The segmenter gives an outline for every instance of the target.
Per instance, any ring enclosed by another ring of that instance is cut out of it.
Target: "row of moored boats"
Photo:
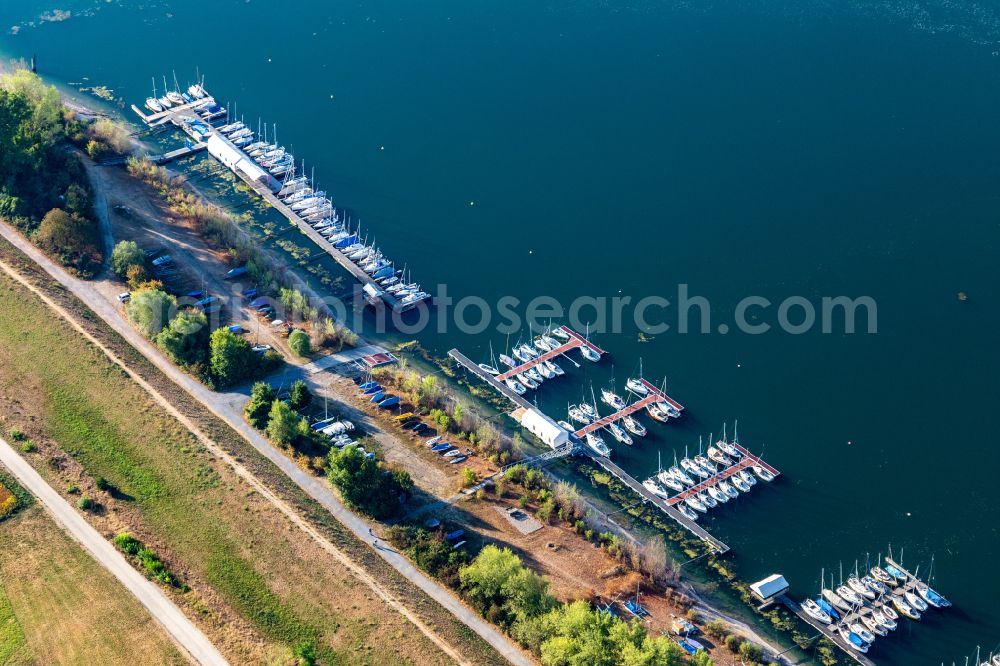
[[[176,90],[166,92],[163,96],[156,97],[155,87],[153,95],[145,100],[145,104],[146,108],[155,113],[159,113],[176,106],[181,106],[192,103],[207,98],[208,96],[201,84],[194,84],[188,87],[186,91]]]
[[[266,127],[263,135],[246,126],[242,121],[228,122],[212,128],[198,120],[190,119],[188,123],[193,131],[204,138],[213,131],[225,138],[263,169],[282,183],[276,195],[295,215],[315,229],[331,245],[367,273],[382,292],[368,295],[370,300],[388,295],[398,309],[407,309],[431,297],[419,284],[408,282],[402,272],[377,248],[362,241],[357,231],[350,231],[326,192],[313,189],[310,177],[296,174],[295,157],[281,145],[267,138]],[[201,119],[209,123],[227,112],[205,96],[204,90],[198,85],[188,88],[192,95],[196,92],[205,97],[204,104],[190,107]]]
[[[929,608],[945,608],[951,606],[950,602],[923,582],[892,564],[883,567],[875,566],[864,576],[854,574],[835,589],[824,587],[816,599],[806,599],[801,606],[809,616],[823,624],[833,626],[853,650],[866,653],[877,637],[885,636],[898,628],[900,616],[918,621]]]
[[[699,515],[739,497],[740,493],[749,493],[759,480],[769,482],[775,478],[773,473],[757,459],[744,460],[744,455],[736,445],[736,440],[729,442],[724,437],[708,448],[707,455],[686,456],[667,469],[662,469],[654,476],[644,481],[643,486],[652,493],[664,499],[670,499],[676,496],[683,498],[673,506],[690,519],[696,521]],[[740,469],[733,470],[738,465]]]

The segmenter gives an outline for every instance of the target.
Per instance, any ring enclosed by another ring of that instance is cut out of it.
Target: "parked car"
[[[130,292],[123,292],[118,295],[118,300],[122,303],[126,303],[130,301],[131,296]]]

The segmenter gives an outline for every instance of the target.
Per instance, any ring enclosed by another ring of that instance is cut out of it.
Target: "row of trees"
[[[280,354],[271,351],[261,354],[255,353],[247,339],[222,328],[211,331],[206,314],[194,308],[178,310],[176,299],[155,283],[148,283],[132,293],[126,309],[129,318],[142,334],[150,338],[177,364],[186,368],[211,386],[222,388],[268,373],[283,362]]]

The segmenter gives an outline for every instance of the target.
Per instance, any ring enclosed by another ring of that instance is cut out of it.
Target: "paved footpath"
[[[209,640],[159,588],[136,570],[115,547],[94,528],[27,463],[6,441],[0,439],[0,463],[7,467],[20,484],[36,496],[47,511],[61,527],[84,547],[98,563],[111,573],[148,611],[193,661],[204,666],[225,666],[227,661]]]
[[[364,542],[372,543],[372,525],[343,505],[328,484],[303,470],[243,419],[242,408],[247,396],[237,393],[214,392],[171,363],[154,345],[131,326],[117,306],[101,294],[92,284],[72,276],[7,224],[0,222],[0,234],[82,301],[129,343],[168,377],[244,437],[256,450],[274,464],[312,498],[319,503]],[[446,609],[488,643],[514,666],[533,666],[533,661],[495,627],[462,602],[448,590],[418,569],[403,555],[391,549],[375,547],[375,552],[407,579]]]

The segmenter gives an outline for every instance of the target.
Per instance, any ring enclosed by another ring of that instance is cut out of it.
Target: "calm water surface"
[[[738,418],[742,442],[765,453],[785,477],[706,521],[751,580],[778,570],[799,594],[815,592],[821,566],[830,571],[891,546],[913,567],[936,555],[936,586],[958,606],[906,626],[872,652],[879,664],[939,664],[1000,643],[1000,579],[996,574],[1000,455],[995,438],[1000,216],[1000,31],[994,10],[970,4],[721,2],[696,11],[670,3],[511,2],[496,6],[452,1],[417,5],[386,0],[340,4],[170,0],[141,3],[62,2],[74,14],[65,22],[39,21],[48,3],[3,3],[0,13],[2,51],[17,57],[37,53],[42,74],[65,84],[108,86],[131,104],[148,96],[152,76],[192,81],[198,66],[210,90],[253,124],[259,116],[276,125],[282,142],[315,168],[323,187],[363,219],[382,247],[426,285],[444,283],[455,296],[575,297],[662,294],[674,301],[679,283],[712,302],[712,334],[668,333],[641,343],[635,325],[595,338],[612,356],[541,390],[539,404],[561,418],[567,403],[616,376],[621,383],[643,358],[647,377],[668,377],[670,393],[687,406],[685,416],[630,450],[615,450],[618,461],[640,478],[703,436]],[[878,303],[878,334],[719,334],[739,300],[752,294],[778,302],[790,296],[871,296]],[[475,359],[506,343],[503,334],[471,336],[448,332],[419,336],[436,354],[458,345]]]

